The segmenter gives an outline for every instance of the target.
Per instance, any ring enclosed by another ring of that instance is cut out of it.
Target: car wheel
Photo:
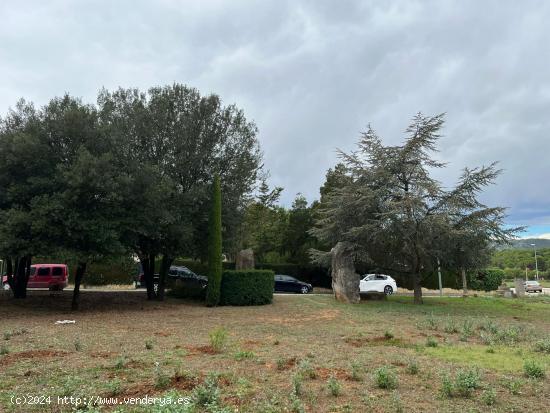
[[[302,286],[300,292],[303,294],[308,294],[309,292],[309,288],[306,286]]]
[[[388,285],[384,287],[384,291],[385,295],[392,295],[393,293],[393,288],[390,286]]]

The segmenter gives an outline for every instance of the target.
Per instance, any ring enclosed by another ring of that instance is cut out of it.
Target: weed
[[[397,377],[393,371],[387,366],[383,366],[375,370],[374,375],[374,381],[377,387],[384,389],[396,389],[398,382]]]
[[[209,333],[210,344],[213,350],[218,353],[223,351],[225,347],[227,339],[227,331],[223,327],[219,327]]]
[[[392,332],[388,330],[386,330],[384,334],[384,338],[388,340],[393,339],[394,337],[394,336],[393,332]]]
[[[350,376],[352,380],[357,381],[361,381],[362,379],[362,374],[363,370],[362,366],[358,363],[356,362],[352,362],[351,365],[351,372]]]
[[[333,376],[331,376],[327,381],[327,387],[330,395],[334,397],[336,397],[340,395],[341,394],[342,386],[338,380]]]
[[[546,353],[550,353],[550,338],[546,338],[536,342],[534,347],[535,351],[540,352]]]
[[[521,388],[523,385],[523,380],[518,378],[509,377],[505,377],[504,381],[502,382],[503,386],[507,388],[511,394],[515,395],[519,395],[521,392]]]
[[[490,388],[482,392],[481,398],[484,403],[488,406],[493,406],[496,402],[496,392],[494,388]]]
[[[114,367],[119,370],[124,368],[126,366],[127,362],[127,358],[125,356],[121,356],[116,359],[115,365]]]
[[[239,351],[234,355],[235,360],[240,361],[244,360],[245,359],[251,359],[255,357],[255,355],[253,352],[249,351]]]
[[[495,351],[494,347],[490,347],[486,349],[486,353],[493,354],[495,353]]]
[[[446,322],[445,326],[444,327],[444,332],[450,334],[458,333],[458,329],[453,319],[449,317]]]
[[[300,396],[302,394],[303,376],[299,373],[295,373],[292,377],[292,394],[296,396]]]
[[[10,351],[8,347],[4,345],[1,345],[0,348],[0,355],[4,355],[9,354]]]
[[[148,350],[152,350],[154,346],[152,341],[150,340],[146,340],[145,343],[145,348]]]
[[[120,380],[116,379],[112,381],[106,383],[107,392],[112,396],[116,396],[120,394],[122,390],[122,384]]]
[[[305,413],[305,409],[300,399],[294,395],[291,395],[291,400],[290,411],[293,413]]]
[[[399,394],[397,391],[394,391],[392,395],[392,406],[395,413],[403,413],[404,411],[404,407]]]
[[[470,397],[473,391],[474,390],[480,387],[481,376],[481,372],[476,368],[473,369],[459,370],[455,377],[454,388],[456,392],[459,396],[466,397]]]
[[[407,365],[406,370],[408,374],[414,375],[418,374],[419,370],[419,367],[417,361],[414,359],[410,359]]]
[[[312,367],[310,362],[308,361],[310,360],[303,359],[305,360],[301,360],[298,366],[299,371],[302,376],[311,379],[315,379],[317,376],[316,370]]]
[[[468,338],[466,337],[470,337],[473,333],[474,327],[474,323],[472,319],[470,318],[465,318],[463,321],[461,332],[462,336]]]
[[[286,360],[283,358],[278,358],[276,361],[277,370],[279,370],[281,371],[285,369],[286,365]]]
[[[453,396],[454,390],[454,386],[452,381],[448,374],[446,374],[442,376],[441,393],[443,397],[450,398]]]
[[[163,389],[167,387],[170,383],[170,381],[171,381],[169,376],[165,374],[161,367],[159,362],[155,362],[155,387],[158,389]]]
[[[73,376],[67,376],[64,381],[61,387],[61,396],[74,396],[79,388],[81,387],[81,384],[77,378]]]
[[[82,344],[78,338],[76,340],[75,338],[74,345],[75,351],[77,351],[77,352],[82,350]]]
[[[278,344],[279,346],[280,342],[279,340],[275,340],[273,344],[277,346]]]
[[[12,336],[12,332],[10,331],[5,331],[3,334],[3,336],[4,340],[9,341]]]
[[[192,394],[192,399],[195,405],[201,407],[208,407],[212,405],[218,405],[220,400],[220,392],[216,378],[214,375],[209,375],[203,384],[195,388]]]
[[[540,364],[534,360],[526,360],[523,366],[524,373],[527,377],[536,379],[545,377],[545,374],[544,367]]]
[[[438,346],[438,342],[435,338],[431,337],[428,337],[426,341],[426,346],[429,347],[436,347]]]

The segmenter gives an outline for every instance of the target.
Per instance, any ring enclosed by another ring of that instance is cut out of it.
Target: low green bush
[[[271,303],[273,298],[274,282],[274,275],[273,271],[265,270],[245,270],[241,271],[225,271],[222,277],[220,305],[262,305]]]

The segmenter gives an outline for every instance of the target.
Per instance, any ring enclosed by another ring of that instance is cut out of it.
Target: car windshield
[[[539,282],[535,281],[528,281],[527,280],[526,285],[530,285],[537,286],[539,285]]]

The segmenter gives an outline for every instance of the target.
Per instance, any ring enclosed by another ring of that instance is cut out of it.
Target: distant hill
[[[500,249],[533,249],[532,243],[536,244],[536,249],[546,248],[550,248],[550,239],[530,238],[525,239],[521,239],[515,240],[509,245],[504,245],[497,248]]]

